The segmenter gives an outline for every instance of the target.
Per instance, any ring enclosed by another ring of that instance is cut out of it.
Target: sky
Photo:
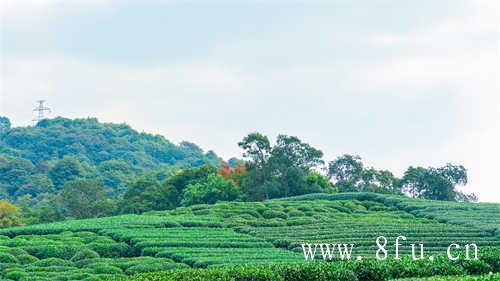
[[[14,126],[30,126],[35,100],[44,99],[52,110],[51,117],[96,117],[105,122],[127,123],[139,131],[161,134],[175,142],[189,140],[228,159],[233,156],[242,157],[237,142],[250,132],[259,131],[274,139],[277,134],[295,135],[324,152],[327,162],[345,153],[360,155],[367,166],[390,170],[400,177],[408,166],[438,167],[447,163],[462,164],[468,169],[469,183],[462,191],[478,193],[481,201],[500,202],[499,170],[500,116],[500,1],[421,0],[415,1],[378,0],[368,1],[195,1],[0,0],[1,25],[0,30],[0,115],[9,117]]]

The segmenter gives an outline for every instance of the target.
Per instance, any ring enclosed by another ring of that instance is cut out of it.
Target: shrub
[[[73,263],[70,261],[59,258],[46,258],[48,259],[44,259],[34,262],[33,265],[36,266],[40,267],[59,266],[64,266],[68,267],[69,266],[73,266]]]
[[[31,255],[27,254],[22,254],[16,257],[18,258],[19,263],[24,264],[29,264],[38,261],[39,259]]]
[[[481,260],[461,260],[460,264],[468,274],[475,274],[473,275],[480,274],[484,274],[488,273],[492,271],[492,266]]]
[[[388,268],[384,263],[373,260],[365,260],[362,262],[355,262],[353,270],[359,280],[382,281],[387,280],[390,276]]]
[[[72,262],[75,262],[86,259],[93,259],[98,258],[100,257],[98,253],[92,250],[88,249],[84,249],[76,253],[71,259]]]
[[[18,256],[24,254],[29,254],[26,251],[21,248],[13,247],[15,248],[10,248],[9,247],[8,252],[11,254],[15,256]]]
[[[109,264],[100,262],[101,263],[95,263],[91,264],[86,267],[87,268],[91,269],[92,271],[93,272],[97,274],[119,274],[123,273],[121,269],[118,267],[110,265]]]
[[[0,252],[0,263],[18,263],[18,259],[13,255],[9,253]]]
[[[488,264],[492,267],[492,271],[495,272],[500,272],[500,248],[485,248],[480,254],[480,259]]]
[[[176,263],[168,263],[164,264],[158,263],[146,263],[142,264],[138,264],[130,267],[125,271],[127,275],[132,275],[140,273],[149,272],[154,272],[167,270],[172,269],[176,267]]]
[[[173,227],[179,227],[182,225],[178,222],[174,221],[168,221],[164,223],[164,227],[168,228]]]
[[[350,270],[340,269],[336,271],[334,271],[330,276],[332,278],[327,280],[347,281],[358,281],[358,278],[357,278],[355,273],[352,271]]]
[[[298,210],[293,210],[289,212],[288,211],[288,216],[291,217],[299,217],[304,215],[304,213]]]
[[[29,254],[35,256],[40,259],[53,258],[69,259],[80,249],[76,246],[70,245],[39,245],[35,246],[25,247],[25,249]]]
[[[428,269],[428,274],[429,276],[436,275],[462,275],[466,272],[464,270],[461,266],[457,266],[457,264],[453,264],[449,262],[446,258],[442,257],[438,258],[440,259],[435,259],[431,266]]]
[[[16,280],[20,280],[29,275],[26,272],[18,270],[13,270],[15,271],[11,271],[5,274],[5,276],[7,279]]]
[[[281,211],[267,210],[262,213],[262,216],[267,219],[278,218],[286,219],[288,217],[287,214]]]
[[[113,258],[127,256],[131,251],[131,250],[130,246],[125,243],[121,242],[122,243],[114,243],[110,244],[106,243],[92,243],[88,244],[89,247],[103,257],[108,257]]]

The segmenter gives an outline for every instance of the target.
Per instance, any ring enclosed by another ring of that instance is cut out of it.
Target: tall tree
[[[67,214],[68,217],[77,219],[90,218],[106,215],[111,215],[114,211],[114,203],[109,199],[107,197],[105,193],[105,187],[97,181],[77,179],[66,182],[60,195],[60,200],[62,208]]]
[[[358,189],[362,179],[364,169],[363,164],[360,157],[346,154],[330,162],[328,166],[328,175],[330,179],[333,179],[341,191],[358,191]]]
[[[402,190],[413,197],[428,199],[453,201],[462,200],[473,200],[478,197],[470,196],[464,194],[457,190],[456,187],[467,184],[467,172],[464,166],[448,164],[439,168],[409,167],[405,173],[401,181]]]
[[[250,159],[249,163],[253,165],[257,168],[264,168],[265,164],[266,164],[269,157],[271,151],[271,147],[269,139],[265,135],[255,132],[248,135],[240,142],[238,144],[244,151],[243,156]]]
[[[247,158],[246,166],[247,174],[241,185],[242,190],[250,200],[260,200],[277,197],[285,197],[295,195],[303,194],[306,176],[310,173],[313,168],[323,163],[322,158],[323,155],[321,151],[303,142],[295,136],[279,135],[275,145],[271,146],[268,138],[260,133],[251,133],[242,140],[239,145],[244,151],[243,156]]]
[[[131,185],[131,186],[124,194],[122,199],[119,204],[120,212],[125,213],[140,213],[151,210],[156,210],[160,202],[161,198],[158,198],[159,184],[157,180],[151,177],[141,177]]]
[[[213,204],[219,201],[231,201],[236,199],[239,195],[239,191],[237,187],[232,180],[225,180],[224,177],[218,174],[210,174],[206,180],[206,181],[190,184],[187,186],[183,193],[182,205],[186,206],[196,204]]]

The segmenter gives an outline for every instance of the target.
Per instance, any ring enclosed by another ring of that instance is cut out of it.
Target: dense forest
[[[409,167],[401,179],[389,171],[366,167],[359,156],[345,154],[327,163],[323,158],[323,152],[294,136],[278,135],[274,144],[266,136],[259,133],[250,133],[238,143],[244,160],[234,158],[224,161],[212,151],[205,152],[195,144],[185,141],[175,145],[162,136],[138,132],[125,124],[100,123],[96,118],[78,119],[57,118],[41,120],[36,126],[12,127],[8,118],[0,116],[0,227],[63,220],[69,218],[87,218],[126,213],[140,213],[153,210],[163,210],[203,203],[213,204],[219,201],[259,201],[313,193],[368,192],[405,195],[420,198],[453,201],[476,201],[476,195],[460,193],[455,187],[467,184],[467,172],[463,166],[449,164],[440,168]]]

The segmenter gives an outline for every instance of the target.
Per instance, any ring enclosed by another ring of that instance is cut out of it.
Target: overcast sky
[[[275,1],[199,1],[205,4],[183,3],[179,1],[114,1],[0,0],[2,16],[1,37],[0,114],[10,118],[14,126],[30,125],[35,100],[44,98],[53,111],[52,116],[77,117],[96,117],[105,122],[125,122],[141,131],[161,134],[173,141],[189,140],[226,158],[242,155],[236,144],[248,132],[260,131],[274,138],[279,133],[295,135],[323,151],[328,161],[344,153],[359,154],[369,166],[391,170],[400,176],[409,165],[440,166],[450,162],[467,166],[470,179],[465,191],[479,193],[481,201],[500,201],[499,173],[500,113],[499,29],[500,1],[421,1],[310,1],[305,2]]]

